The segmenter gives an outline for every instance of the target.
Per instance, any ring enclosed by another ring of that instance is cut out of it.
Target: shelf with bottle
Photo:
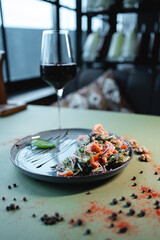
[[[156,21],[154,28],[152,32],[148,32],[146,24],[142,24],[141,31],[137,33],[135,25],[131,26],[129,31],[125,35],[122,30],[120,31],[112,32],[112,28],[108,25],[108,27],[103,33],[97,32],[93,33],[93,32],[89,34],[85,42],[83,49],[82,57],[82,61],[87,63],[98,62],[103,64],[101,65],[108,64],[135,64],[155,65],[160,63],[160,38],[159,25]]]
[[[152,4],[150,0],[122,0],[124,1],[118,0],[88,0],[87,3],[86,8],[82,11],[81,15],[84,16],[93,17],[99,15],[109,15],[121,13],[135,13],[139,14],[144,13],[159,13],[160,11],[159,0],[152,0]]]

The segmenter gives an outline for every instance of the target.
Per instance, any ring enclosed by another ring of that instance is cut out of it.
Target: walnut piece
[[[140,161],[149,162],[150,162],[151,158],[149,154],[141,154],[139,158]]]
[[[149,151],[145,146],[141,146],[139,147],[138,147],[135,149],[136,153],[141,154],[145,154],[149,153]]]

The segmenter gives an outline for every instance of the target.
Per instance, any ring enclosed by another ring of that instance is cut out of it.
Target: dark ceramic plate
[[[36,179],[44,181],[62,183],[76,183],[89,182],[96,181],[108,178],[117,174],[125,168],[131,160],[133,155],[133,151],[131,145],[127,142],[130,147],[130,158],[127,162],[108,171],[104,173],[100,173],[93,175],[78,176],[70,177],[66,177],[56,176],[56,173],[53,167],[58,163],[63,160],[67,157],[72,156],[75,151],[77,147],[77,137],[80,135],[85,135],[91,132],[91,129],[63,129],[61,130],[53,130],[42,132],[32,135],[26,137],[22,139],[15,144],[13,146],[10,152],[10,157],[13,163],[20,171],[29,176]],[[48,140],[57,141],[58,143],[55,148],[49,149],[43,149],[35,148],[31,147],[31,140],[38,138]]]

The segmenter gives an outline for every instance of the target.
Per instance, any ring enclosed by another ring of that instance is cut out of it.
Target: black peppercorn
[[[15,204],[10,204],[10,208],[11,210],[15,210]]]
[[[8,189],[11,189],[11,187],[12,186],[8,185]]]
[[[92,212],[91,211],[91,209],[89,209],[85,212],[88,213]]]
[[[114,225],[112,222],[109,227],[111,228],[115,226]]]
[[[152,198],[152,195],[150,195],[149,194],[148,199]]]
[[[126,204],[127,207],[130,207],[131,206],[131,202],[129,201],[127,201]]]
[[[32,214],[32,217],[35,218],[37,216],[34,214]]]
[[[10,211],[10,207],[8,205],[6,208],[7,211]]]
[[[112,201],[115,206],[118,202],[118,201],[115,197]]]
[[[157,200],[155,201],[155,205],[159,205],[160,202]]]
[[[23,201],[27,201],[26,196],[25,198],[24,196]]]
[[[138,216],[141,217],[145,216],[145,211],[143,210],[141,210]]]
[[[55,214],[56,217],[59,217],[59,213],[57,211]]]
[[[16,189],[17,185],[15,182],[13,185]]]
[[[160,209],[160,206],[158,205],[157,204],[155,208],[156,210]]]
[[[137,184],[135,182],[132,186],[135,187],[133,186],[137,186]]]
[[[135,210],[134,209],[130,209],[129,212],[130,215],[134,215],[135,214]]]
[[[120,228],[119,233],[125,233],[127,231],[127,227],[126,226],[122,226],[124,227]]]
[[[87,229],[86,232],[87,235],[91,234],[91,230],[89,229]]]
[[[158,175],[158,173],[159,172],[155,171],[154,175]]]
[[[151,188],[150,190],[149,188],[147,192],[151,192]]]
[[[79,225],[79,226],[83,224],[81,223],[83,223],[81,219],[78,219],[77,221],[77,225]]]
[[[6,200],[5,197],[2,197],[2,200],[5,201]]]
[[[136,177],[134,175],[131,180],[136,180]]]
[[[122,212],[122,210],[118,210],[120,211],[117,213],[121,214]]]
[[[74,219],[72,219],[68,222],[70,223],[74,223]]]
[[[144,173],[143,172],[142,169],[139,173],[140,174]]]
[[[125,199],[124,195],[123,197],[122,195],[121,201],[124,201]]]
[[[145,190],[142,190],[142,193],[145,193]]]
[[[86,195],[90,195],[91,193],[89,190],[86,194]]]

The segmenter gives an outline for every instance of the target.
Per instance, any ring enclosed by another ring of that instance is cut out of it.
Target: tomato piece
[[[73,175],[73,171],[72,171],[69,169],[65,170],[67,171],[61,172],[57,172],[58,177],[59,176],[64,176],[62,177],[69,176]]]
[[[129,147],[128,145],[124,144],[121,146],[121,149],[125,149]]]
[[[102,147],[98,144],[100,143],[93,142],[91,146],[91,150],[94,152],[98,152],[97,153],[101,151],[102,149]]]
[[[93,167],[91,168],[98,168],[99,167],[99,163],[97,162],[92,162],[91,166]]]
[[[114,149],[113,154],[117,154],[118,152],[119,151],[115,150]]]
[[[101,124],[96,124],[93,128],[93,132],[100,132],[101,133],[105,131]]]
[[[94,161],[98,161],[101,156],[102,156],[102,152],[97,153],[94,157]]]

